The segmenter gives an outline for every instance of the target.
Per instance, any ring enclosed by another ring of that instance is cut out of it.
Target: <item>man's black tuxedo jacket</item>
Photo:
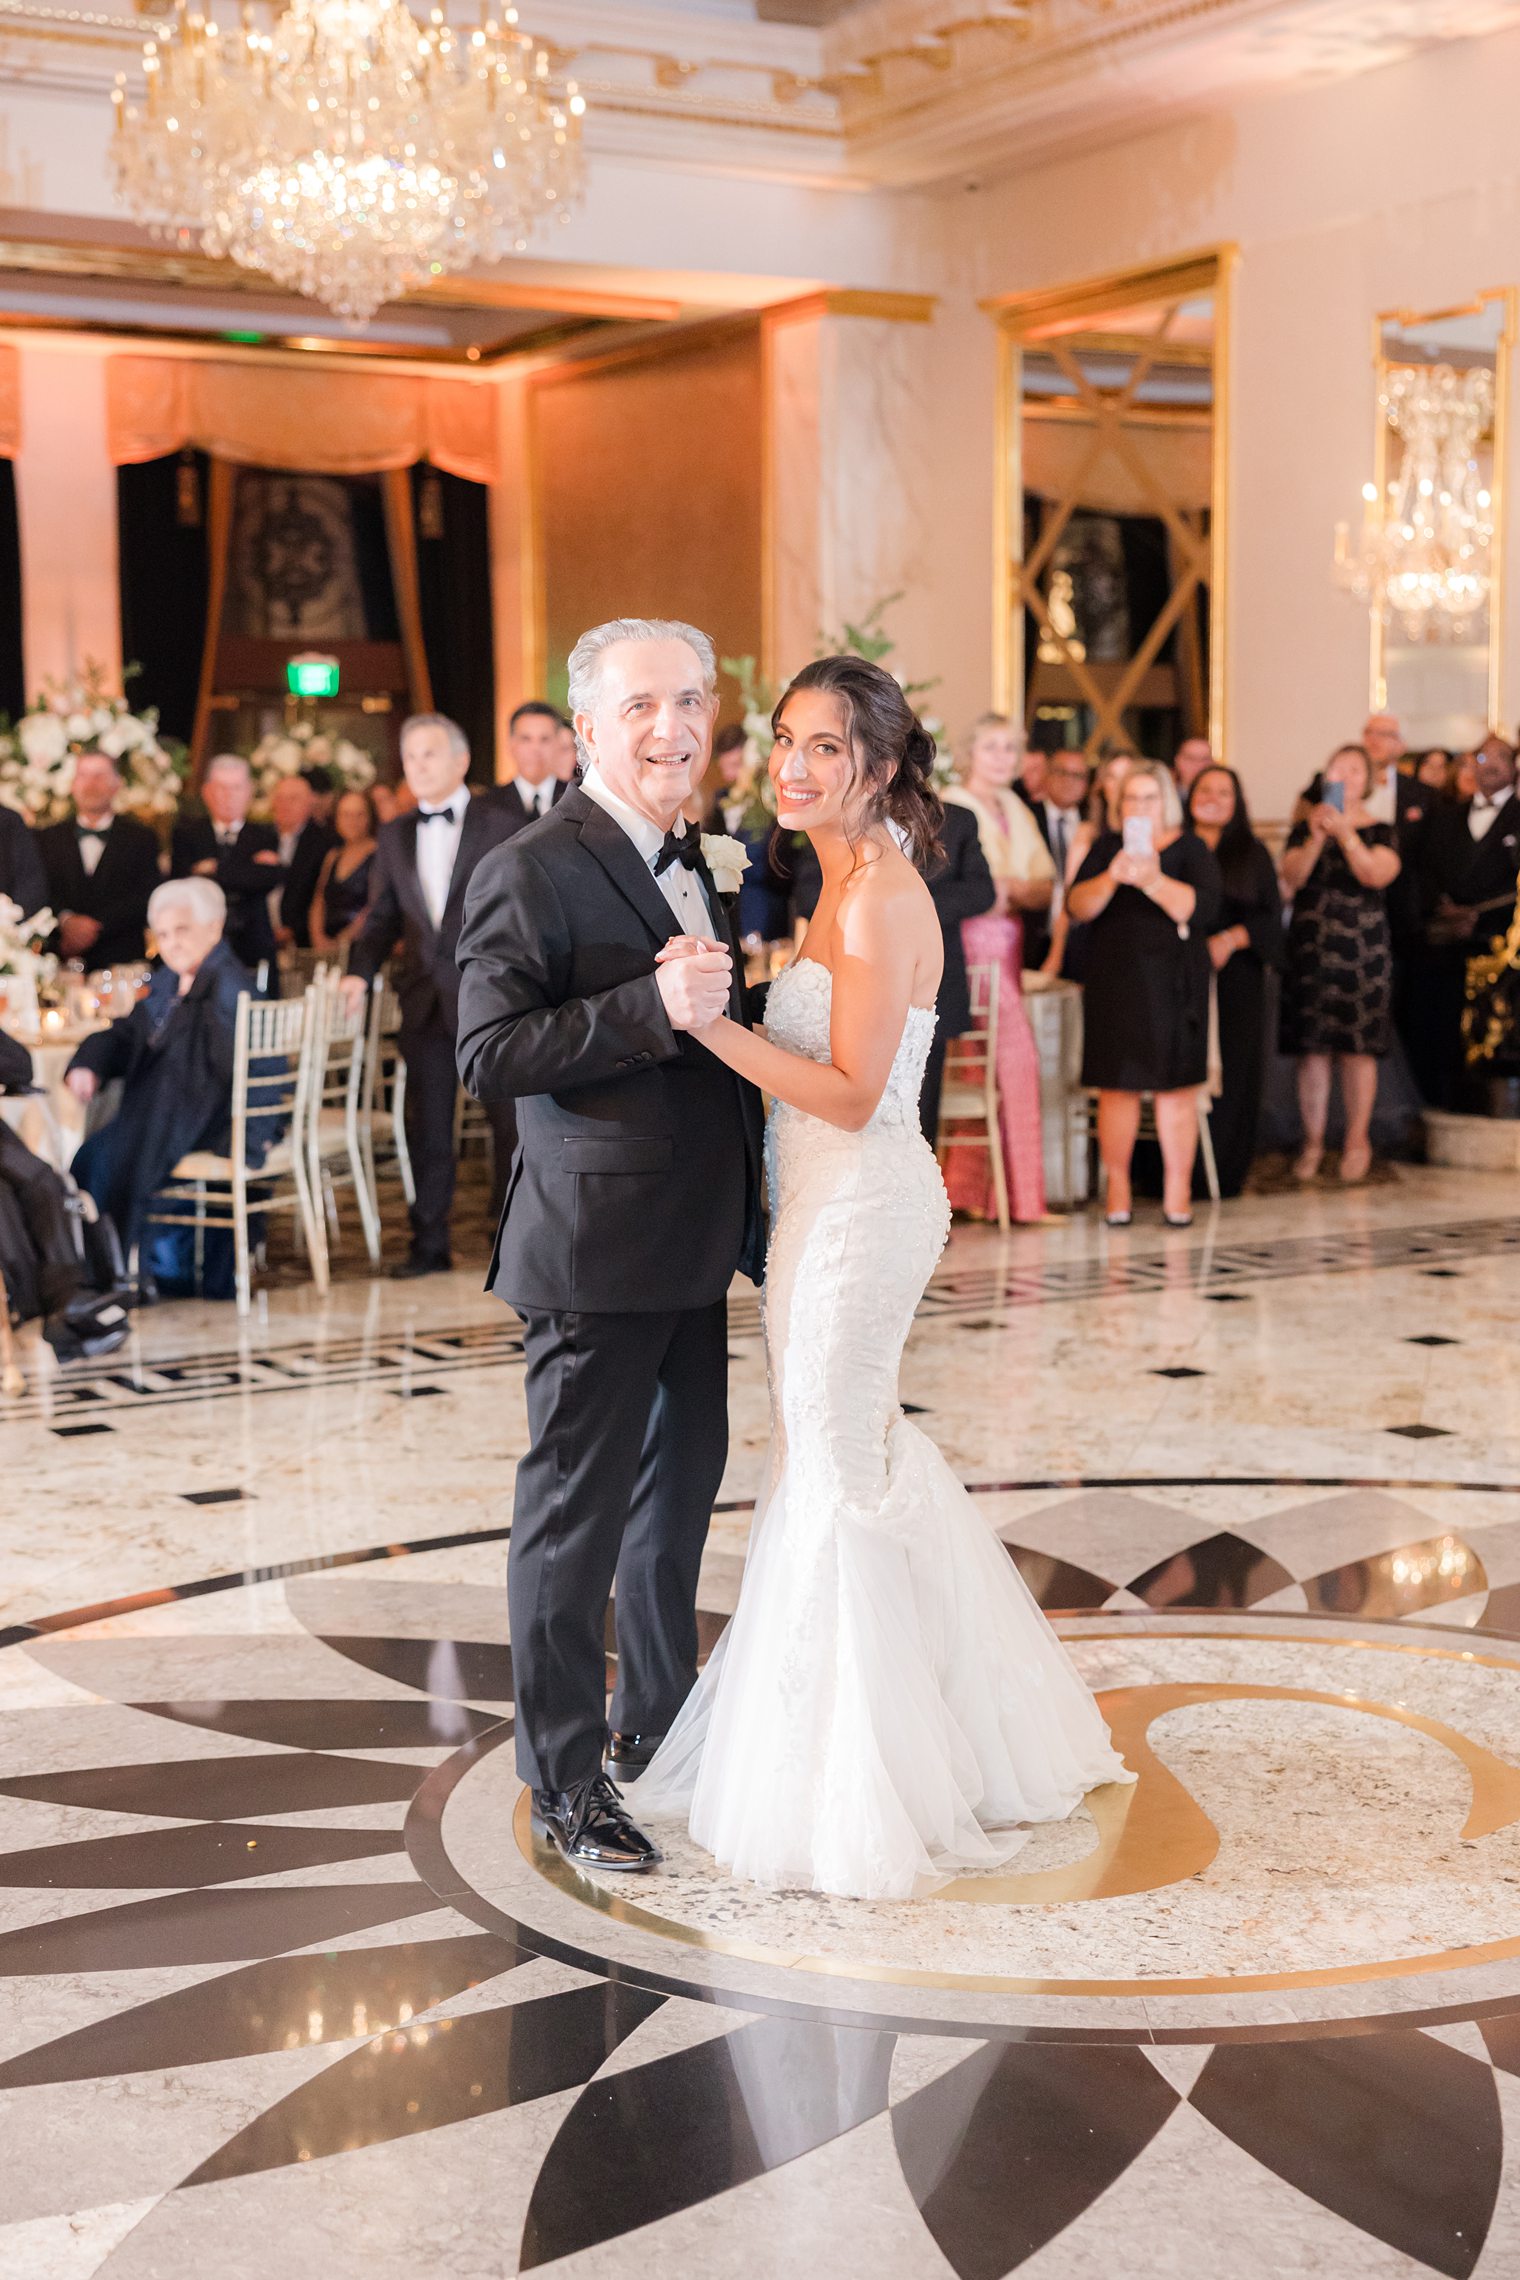
[[[402,948],[393,975],[405,1033],[414,1033],[436,1019],[453,1033],[458,1021],[459,975],[456,957],[468,886],[482,857],[513,834],[511,815],[496,798],[472,793],[466,807],[441,926],[433,927],[417,870],[418,815],[413,810],[380,828],[373,861],[371,905],[363,927],[351,947],[348,971],[372,980],[398,943]]]
[[[237,959],[252,972],[264,960],[273,961],[277,949],[266,901],[271,890],[282,885],[286,874],[277,862],[261,863],[254,859],[261,853],[278,856],[278,835],[272,823],[245,820],[233,845],[221,846],[209,815],[185,819],[175,825],[171,845],[171,877],[189,877],[201,861],[216,859],[215,879],[227,898],[228,914],[224,938]]]
[[[159,843],[152,829],[129,816],[117,815],[104,835],[100,855],[93,874],[85,872],[76,825],[72,820],[53,825],[39,835],[39,845],[46,872],[48,903],[58,915],[68,912],[97,920],[102,930],[84,960],[94,970],[144,959],[148,899],[160,882]]]
[[[280,923],[291,930],[297,948],[311,949],[310,914],[317,881],[327,854],[337,843],[337,833],[312,817],[303,827],[296,839],[288,865],[279,905]]]
[[[36,835],[19,814],[0,805],[0,896],[7,897],[18,905],[24,917],[30,917],[45,906],[48,898],[45,870]]]
[[[531,808],[526,804],[516,781],[497,786],[487,796],[511,818],[514,832],[540,819],[537,806]],[[551,796],[551,812],[571,787],[565,783],[556,779]]]
[[[1473,842],[1470,861],[1463,875],[1459,899],[1464,905],[1481,907],[1474,940],[1480,946],[1492,935],[1507,929],[1520,872],[1520,791],[1512,791],[1480,841]]]
[[[645,861],[618,822],[578,789],[486,858],[471,883],[460,941],[459,1070],[468,1089],[485,1104],[515,1101],[520,1136],[488,1286],[519,1311],[641,1313],[705,1307],[722,1299],[737,1268],[760,1280],[765,1246],[760,1187],[762,1116],[759,1095],[698,1044],[670,1028],[656,980],[655,952],[681,928]],[[717,931],[734,946],[728,914],[708,885]],[[743,1020],[742,969],[736,951],[731,1015]]]

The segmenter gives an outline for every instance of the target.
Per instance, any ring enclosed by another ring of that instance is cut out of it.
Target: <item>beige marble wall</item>
[[[24,594],[23,627],[27,691],[33,694],[45,679],[69,677],[93,662],[116,684],[121,668],[116,539],[116,478],[107,450],[104,365],[101,344],[82,340],[35,342],[19,335],[22,438],[16,473]]]
[[[934,324],[875,315],[844,313],[811,301],[774,313],[766,322],[769,526],[771,534],[770,665],[783,678],[817,652],[819,642],[890,594],[903,594],[886,621],[898,644],[893,663],[910,678],[926,677],[938,670],[932,638]]]

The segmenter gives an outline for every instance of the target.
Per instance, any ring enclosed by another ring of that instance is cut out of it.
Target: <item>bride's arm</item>
[[[840,948],[833,971],[829,1063],[819,1063],[787,1051],[725,1016],[693,1036],[739,1074],[782,1102],[849,1132],[863,1130],[880,1102],[905,1026],[918,954],[904,896],[857,897],[839,923]]]

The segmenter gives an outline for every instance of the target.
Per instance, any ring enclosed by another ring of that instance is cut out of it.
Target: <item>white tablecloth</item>
[[[35,1081],[43,1090],[30,1095],[0,1095],[0,1114],[33,1150],[60,1170],[67,1170],[87,1130],[88,1108],[69,1091],[63,1080],[72,1056],[84,1038],[109,1024],[98,1022],[38,1035],[11,1030],[31,1053]]]

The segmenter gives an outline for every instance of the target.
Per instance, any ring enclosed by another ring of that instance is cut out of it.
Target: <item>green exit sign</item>
[[[335,658],[328,656],[306,655],[290,659],[287,664],[287,684],[290,695],[301,699],[334,698],[339,691],[339,664]]]

